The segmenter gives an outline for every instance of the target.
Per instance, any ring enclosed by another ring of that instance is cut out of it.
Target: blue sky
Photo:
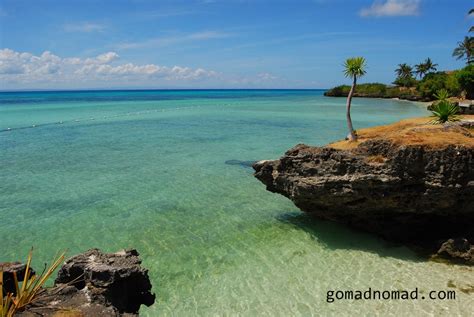
[[[141,88],[325,88],[350,81],[343,77],[341,64],[349,56],[365,56],[368,63],[368,72],[362,82],[393,82],[396,65],[403,62],[415,64],[430,56],[443,70],[463,67],[463,61],[457,61],[450,55],[457,42],[463,38],[474,21],[467,13],[474,3],[466,0],[298,0],[290,1],[236,0],[156,1],[134,0],[86,1],[0,0],[0,89]]]

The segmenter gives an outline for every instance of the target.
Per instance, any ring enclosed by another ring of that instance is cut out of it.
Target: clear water
[[[474,306],[474,297],[459,290],[474,285],[474,275],[471,268],[424,261],[406,248],[388,244],[370,235],[356,232],[335,224],[311,219],[303,214],[286,198],[266,191],[263,185],[252,176],[252,170],[244,165],[226,164],[228,160],[250,161],[277,158],[287,149],[298,143],[321,145],[345,136],[344,99],[323,97],[321,91],[104,91],[98,92],[0,93],[0,261],[23,259],[32,245],[35,249],[35,265],[39,267],[59,250],[67,248],[70,255],[95,247],[111,252],[131,246],[138,249],[150,274],[157,297],[156,305],[140,310],[145,316],[223,316],[400,315],[470,315]],[[453,301],[343,301],[330,304],[326,302],[326,291],[334,289],[368,289],[382,290],[418,288],[422,291],[457,289],[457,299]],[[406,117],[426,115],[425,107],[411,103],[387,100],[355,99],[353,109],[354,124],[357,128],[393,122]]]

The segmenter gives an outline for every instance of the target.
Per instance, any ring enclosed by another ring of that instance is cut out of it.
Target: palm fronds
[[[360,77],[366,74],[366,61],[364,57],[352,57],[354,58],[349,58],[345,61],[344,66],[344,73],[346,77]]]

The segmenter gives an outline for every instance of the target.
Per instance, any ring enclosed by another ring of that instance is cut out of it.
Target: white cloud
[[[20,85],[40,83],[69,83],[73,84],[79,81],[84,83],[113,82],[118,84],[136,81],[150,81],[163,80],[170,81],[193,80],[216,77],[218,73],[200,68],[195,69],[187,67],[177,66],[168,67],[153,64],[139,65],[131,63],[117,64],[118,54],[114,52],[108,52],[92,58],[83,59],[78,57],[62,58],[47,51],[38,56],[29,53],[19,52],[9,49],[0,49],[0,82],[16,83]]]
[[[114,46],[118,49],[131,49],[147,47],[163,47],[173,45],[180,44],[188,42],[205,41],[214,39],[218,39],[227,38],[233,35],[228,33],[217,31],[204,31],[187,34],[181,34],[172,36],[164,37],[158,37],[149,39],[142,41],[121,43]]]
[[[79,32],[88,33],[97,32],[101,32],[105,31],[106,27],[105,25],[96,23],[88,22],[79,22],[81,23],[71,24],[67,24],[63,27],[66,32]]]
[[[258,75],[257,73],[257,78],[262,81],[271,81],[277,79],[278,79],[278,77],[273,75],[269,73],[259,73]]]
[[[376,0],[370,7],[364,8],[359,12],[360,16],[365,17],[373,16],[377,17],[388,16],[414,16],[419,14],[419,8],[420,0],[386,0],[383,2]]]
[[[117,53],[113,52],[109,52],[100,55],[96,57],[96,60],[100,63],[104,63],[102,64],[109,63],[114,60],[118,58],[119,56]]]

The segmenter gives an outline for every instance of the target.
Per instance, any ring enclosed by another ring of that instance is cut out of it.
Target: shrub
[[[448,74],[448,76],[445,83],[445,87],[451,96],[458,96],[460,95],[462,90],[459,82],[457,76],[458,71],[454,71],[454,72]]]
[[[440,101],[446,101],[449,97],[450,96],[448,91],[444,88],[440,90],[435,94],[434,95],[435,98]]]
[[[349,93],[350,87],[351,86],[345,85],[342,85],[335,87],[328,91],[328,93],[331,93],[331,95],[338,96],[346,95]]]
[[[356,96],[365,96],[382,97],[386,95],[387,88],[385,84],[379,83],[365,83],[356,85],[355,92]],[[328,96],[347,96],[349,92],[351,87],[347,85],[343,85],[332,88],[325,93]]]
[[[399,77],[392,83],[398,86],[405,87],[412,87],[416,86],[417,82],[417,81],[414,77],[410,76],[411,77]]]
[[[469,65],[457,72],[456,76],[459,83],[460,88],[466,92],[466,97],[469,99],[474,99],[474,65]]]
[[[433,119],[430,123],[437,124],[441,124],[446,122],[459,121],[458,113],[460,108],[456,105],[451,103],[446,100],[441,101],[436,103],[432,105],[431,110]]]
[[[422,81],[420,81],[417,88],[421,95],[425,98],[430,99],[434,99],[436,93],[443,89],[447,90],[449,94],[455,96],[459,95],[460,91],[460,87],[455,73],[451,73],[449,74],[445,72],[438,72],[434,73],[430,73],[425,76]]]

